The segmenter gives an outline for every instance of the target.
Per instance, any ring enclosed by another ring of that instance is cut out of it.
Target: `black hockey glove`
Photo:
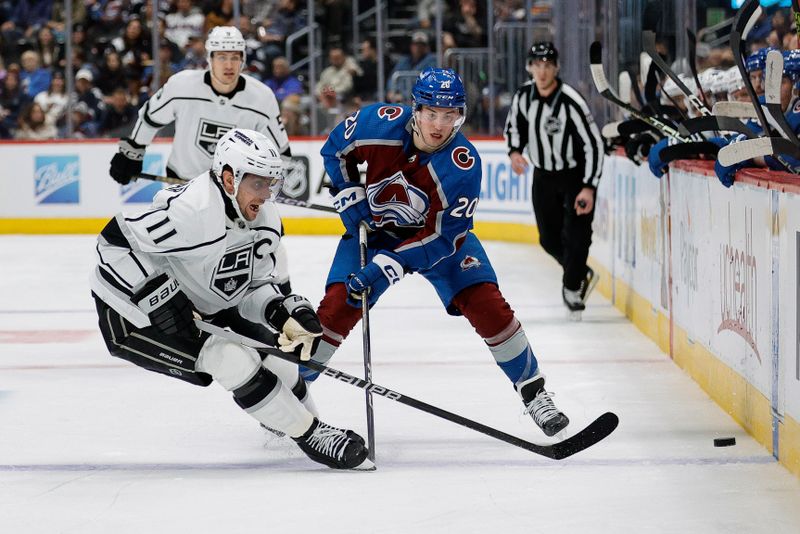
[[[278,298],[268,304],[265,313],[266,322],[281,333],[278,340],[279,347],[285,352],[292,352],[296,347],[301,346],[300,357],[303,361],[309,360],[315,344],[315,339],[322,335],[322,326],[309,301],[298,295],[290,295],[282,299]]]
[[[119,142],[119,152],[112,157],[109,173],[114,180],[123,185],[130,183],[131,179],[142,172],[143,164],[143,160],[146,146],[138,144],[128,138],[122,138]]]
[[[177,335],[190,338],[195,338],[199,336],[199,331],[194,323],[193,308],[192,303],[181,289],[177,281],[169,277],[165,272],[149,281],[131,297],[131,301],[147,314],[153,326],[168,335]]]

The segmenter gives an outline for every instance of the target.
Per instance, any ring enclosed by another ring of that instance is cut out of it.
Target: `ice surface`
[[[800,531],[800,483],[703,393],[700,388],[598,294],[593,296],[581,323],[570,322],[561,302],[559,269],[539,248],[525,245],[485,243],[504,292],[527,331],[558,404],[571,418],[573,432],[607,409],[620,414],[620,428],[604,442],[567,460],[555,462],[382,398],[375,398],[378,471],[371,473],[335,472],[311,462],[289,441],[269,437],[216,385],[203,389],[145,371],[106,354],[87,287],[95,240],[88,236],[2,236],[0,244],[0,533],[251,533],[255,532],[384,533],[450,532],[465,533],[796,533]],[[420,277],[412,275],[390,290],[372,313],[373,381],[532,441],[548,441],[522,412],[517,396],[465,319],[446,316],[432,288]],[[287,237],[295,290],[318,302],[336,242],[332,237]],[[363,392],[322,376],[312,389],[325,421],[365,432]],[[362,373],[360,332],[358,326],[330,365],[356,375]],[[714,448],[714,437],[736,437],[736,447]]]

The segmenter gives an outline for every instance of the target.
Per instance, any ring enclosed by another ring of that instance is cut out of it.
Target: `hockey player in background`
[[[210,167],[216,144],[226,133],[235,127],[256,130],[267,136],[287,159],[291,154],[288,137],[280,118],[279,106],[272,90],[258,80],[243,73],[246,45],[241,33],[236,27],[214,27],[209,33],[205,45],[209,68],[205,70],[185,70],[171,77],[139,111],[139,117],[129,137],[120,139],[118,153],[111,159],[110,176],[122,185],[127,184],[142,171],[145,150],[162,127],[175,122],[175,134],[167,166],[167,176],[190,179],[202,173]],[[279,249],[279,269],[282,274],[289,270],[285,249]],[[291,292],[288,274],[280,276],[284,293]]]
[[[335,428],[316,419],[313,404],[300,402],[305,386],[295,366],[268,356],[263,361],[254,349],[199,331],[193,321],[195,314],[254,338],[268,326],[281,334],[279,342],[285,350],[299,349],[302,358],[309,359],[314,339],[323,331],[310,303],[300,295],[283,295],[275,282],[275,253],[280,241],[281,220],[273,201],[283,182],[283,164],[277,148],[260,132],[236,128],[228,132],[217,144],[211,168],[185,185],[171,187],[157,193],[151,206],[143,212],[119,214],[107,224],[98,238],[97,253],[98,262],[92,278],[92,292],[96,303],[100,328],[110,353],[144,368],[203,387],[215,381],[233,394],[234,402],[263,425],[290,435],[310,458],[333,468],[348,469],[362,465],[368,453],[362,438],[352,431]]]
[[[569,419],[555,407],[523,328],[499,290],[494,270],[478,238],[471,231],[481,188],[482,165],[476,148],[458,131],[466,117],[466,97],[462,80],[453,70],[428,68],[420,74],[413,88],[413,107],[383,104],[370,105],[348,117],[332,131],[321,152],[327,172],[331,179],[335,205],[347,230],[340,241],[326,284],[326,293],[317,311],[324,332],[311,360],[325,364],[361,317],[361,295],[368,292],[371,307],[389,287],[416,272],[432,283],[449,315],[464,315],[484,341],[495,360],[512,383],[536,424],[549,436],[566,428]],[[372,227],[368,240],[368,265],[360,269],[358,229],[363,222]],[[367,163],[365,183],[361,183],[357,164]],[[303,368],[301,376],[310,381],[317,377],[317,373]]]

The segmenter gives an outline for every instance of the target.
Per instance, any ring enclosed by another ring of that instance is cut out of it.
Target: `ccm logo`
[[[330,368],[326,368],[322,373],[323,374],[341,381],[361,387],[367,383],[363,380]],[[398,400],[403,397],[401,394],[380,386],[372,384],[362,389],[393,400]]]

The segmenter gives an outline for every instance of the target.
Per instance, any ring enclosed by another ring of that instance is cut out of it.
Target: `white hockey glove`
[[[300,358],[303,362],[310,360],[315,340],[322,335],[322,326],[309,301],[298,295],[290,295],[283,299],[276,299],[268,304],[265,314],[268,324],[281,332],[278,339],[279,348],[285,352],[293,352],[297,347],[301,347]]]

